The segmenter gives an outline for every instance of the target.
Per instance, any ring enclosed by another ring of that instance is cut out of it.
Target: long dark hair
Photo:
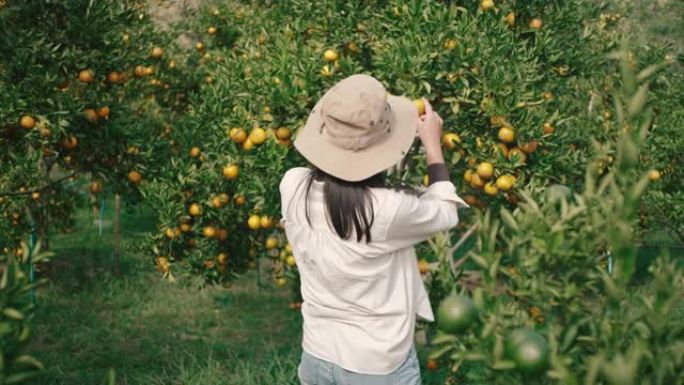
[[[350,239],[354,232],[358,243],[365,239],[367,243],[371,243],[371,235],[370,230],[374,222],[375,215],[370,188],[389,188],[415,195],[419,192],[413,187],[405,185],[394,186],[389,184],[386,171],[374,175],[364,180],[356,182],[345,181],[328,174],[314,166],[310,165],[311,172],[303,184],[305,188],[305,212],[307,223],[312,226],[309,212],[310,204],[309,197],[314,181],[323,182],[323,190],[326,219],[329,224],[342,239]]]

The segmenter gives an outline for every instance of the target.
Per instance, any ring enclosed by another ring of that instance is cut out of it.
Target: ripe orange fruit
[[[505,22],[509,27],[513,27],[515,26],[516,18],[515,13],[511,11],[511,12],[508,13],[505,18]]]
[[[654,182],[657,181],[661,179],[661,173],[657,170],[651,170],[648,172],[648,176],[650,180]]]
[[[282,287],[286,285],[287,283],[287,279],[283,277],[280,277],[275,280],[275,283],[278,287]]]
[[[74,135],[67,137],[62,140],[61,143],[62,146],[67,149],[73,149],[77,147],[78,143],[78,140]]]
[[[216,197],[211,198],[211,203],[213,207],[218,209],[222,207],[223,207],[224,203],[218,196],[214,196]]]
[[[92,181],[90,184],[89,189],[91,193],[96,194],[102,191],[103,186],[101,182],[99,181]]]
[[[211,269],[215,266],[215,262],[212,260],[206,260],[203,262],[203,266],[207,269]]]
[[[458,45],[458,41],[454,39],[449,39],[445,41],[443,45],[445,49],[450,50],[456,48]]]
[[[507,145],[503,143],[498,143],[495,148],[495,151],[507,158],[508,157],[509,149]]]
[[[470,184],[473,188],[477,188],[478,189],[484,187],[485,181],[480,177],[478,173],[473,173],[471,178],[470,180]]]
[[[29,130],[35,127],[36,123],[36,120],[32,117],[28,115],[25,115],[20,118],[20,126],[25,129]]]
[[[439,362],[435,359],[429,358],[426,363],[426,368],[430,371],[434,371],[438,370],[439,366]]]
[[[84,116],[89,122],[93,124],[97,122],[98,118],[97,112],[92,108],[88,108],[83,111]]]
[[[493,174],[494,169],[492,164],[488,162],[483,162],[478,165],[476,171],[480,178],[487,180],[491,178]]]
[[[239,144],[244,142],[247,138],[247,134],[243,128],[237,127],[235,127],[230,129],[229,135],[230,137],[234,142]]]
[[[329,49],[324,52],[324,60],[327,62],[333,62],[337,61],[339,57],[338,53],[335,50]]]
[[[273,220],[271,217],[267,216],[262,216],[260,219],[260,224],[261,228],[268,229],[272,227],[273,225]]]
[[[483,189],[486,194],[492,196],[493,196],[497,195],[499,191],[495,184],[491,182],[487,182],[489,183],[486,183]]]
[[[31,194],[31,198],[35,201],[39,201],[41,197],[41,193],[36,191]]]
[[[265,242],[265,246],[267,250],[270,250],[276,248],[278,245],[278,239],[274,237],[268,237]]]
[[[549,122],[545,122],[543,125],[543,133],[547,135],[548,135],[552,134],[555,130],[555,128]]]
[[[257,215],[251,215],[248,219],[247,226],[252,230],[257,230],[260,228],[261,222],[261,218]]]
[[[480,4],[480,8],[484,11],[488,11],[492,9],[494,9],[494,1],[492,0],[482,0]]]
[[[226,193],[220,193],[218,196],[219,200],[224,204],[225,204],[229,203],[230,199],[229,195]]]
[[[427,274],[430,270],[428,261],[424,259],[420,259],[418,262],[418,266],[420,274]]]
[[[286,127],[281,127],[276,130],[276,137],[281,140],[286,140],[290,138],[291,136],[291,131]]]
[[[473,177],[474,171],[469,169],[464,172],[464,174],[463,178],[466,182],[470,182],[472,179],[472,175]]]
[[[163,49],[160,47],[154,47],[151,51],[151,57],[156,58],[161,58],[163,55]]]
[[[135,170],[133,170],[128,173],[128,179],[131,183],[136,184],[140,183],[142,179],[143,178],[141,173]]]
[[[209,35],[213,35],[216,34],[217,30],[217,28],[213,26],[209,26],[211,27],[208,27],[207,32]]]
[[[324,65],[321,70],[321,75],[324,77],[330,77],[334,74],[328,65]]]
[[[499,190],[503,191],[507,191],[511,190],[515,182],[515,178],[513,175],[507,174],[499,177],[496,181],[496,186]]]
[[[512,127],[506,126],[499,128],[498,135],[498,137],[501,142],[507,143],[511,143],[515,141],[515,132]]]
[[[514,159],[512,158],[517,157],[520,162],[525,163],[527,159],[527,154],[520,149],[521,148],[515,147],[511,149],[510,150],[508,156],[509,159]]]
[[[461,139],[459,135],[455,133],[445,133],[442,138],[442,142],[443,144],[448,150],[452,150],[456,148],[456,143],[461,143]]]
[[[97,115],[99,118],[108,119],[110,114],[110,108],[107,106],[103,106],[97,110]]]
[[[296,261],[294,257],[292,255],[288,255],[285,261],[288,266],[294,266],[296,265]]]
[[[165,273],[169,271],[170,270],[170,266],[169,259],[166,257],[162,256],[158,256],[155,260],[155,265],[156,263],[157,270]]]
[[[242,146],[245,151],[249,151],[254,148],[254,144],[250,138],[248,137],[242,144]]]
[[[209,238],[213,238],[217,235],[217,231],[215,227],[211,226],[208,226],[204,227],[202,232],[204,237]]]
[[[537,148],[539,143],[535,140],[532,140],[532,141],[524,143],[520,143],[518,147],[524,152],[527,154],[530,154],[534,152]]]
[[[152,75],[154,72],[154,68],[152,67],[145,67],[144,70],[144,74],[147,76]]]
[[[419,117],[425,114],[425,105],[423,100],[421,99],[416,99],[413,101],[417,109]]]
[[[223,167],[222,173],[225,178],[229,180],[236,180],[239,174],[239,169],[237,165],[231,164]]]
[[[189,153],[190,157],[195,158],[199,157],[201,153],[201,151],[199,147],[192,147]]]
[[[217,254],[217,262],[222,265],[223,265],[227,264],[228,260],[228,254],[224,252]]]
[[[107,77],[107,81],[112,84],[116,84],[120,83],[124,81],[124,75],[121,73],[117,71],[112,71],[108,73]]]
[[[542,19],[537,17],[538,18],[533,18],[529,23],[529,27],[532,29],[539,30],[542,28],[543,24],[543,23]]]
[[[202,42],[198,42],[195,44],[195,48],[199,51],[203,51],[205,47],[203,43]]]
[[[188,210],[189,214],[194,217],[200,216],[202,213],[202,209],[200,205],[196,203],[192,203],[194,204],[191,204]]]
[[[140,65],[137,65],[134,70],[134,74],[138,77],[142,77],[146,75],[146,71],[144,66]]]
[[[358,44],[354,42],[351,42],[347,44],[347,46],[348,50],[353,53],[357,53],[360,51],[359,48]]]
[[[165,233],[166,237],[170,239],[174,239],[179,235],[180,235],[178,229],[171,228],[167,228],[164,233]]]
[[[191,231],[191,224],[188,222],[182,222],[179,227],[181,232],[182,232],[186,233]]]
[[[237,206],[241,206],[245,204],[246,203],[246,199],[244,195],[237,195],[235,196],[234,197],[234,202]]]
[[[267,135],[265,130],[259,127],[256,127],[252,129],[252,130],[249,134],[249,139],[253,144],[258,145],[259,145],[265,142]]]
[[[94,80],[94,73],[93,71],[89,69],[85,69],[85,70],[80,71],[78,77],[79,81],[80,81],[87,84],[92,83]]]
[[[224,241],[227,240],[229,234],[227,229],[224,229],[222,228],[217,230],[217,234],[216,236],[220,241]]]

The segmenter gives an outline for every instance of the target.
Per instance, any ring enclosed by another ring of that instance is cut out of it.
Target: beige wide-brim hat
[[[364,180],[395,165],[407,154],[417,135],[418,113],[416,106],[410,99],[389,94],[379,80],[367,75],[354,75],[342,80],[325,93],[312,110],[304,127],[300,129],[294,142],[295,148],[312,164],[328,174],[343,180],[352,182]]]

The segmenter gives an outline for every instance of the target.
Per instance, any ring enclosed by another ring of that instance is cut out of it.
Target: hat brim
[[[327,140],[325,135],[319,130],[323,122],[319,113],[311,113],[304,127],[300,129],[294,142],[295,148],[311,163],[323,171],[340,179],[351,182],[361,181],[390,168],[406,156],[417,135],[418,119],[418,112],[414,103],[408,98],[392,95],[388,95],[388,101],[394,115],[393,124],[389,134],[380,141],[360,150],[347,150],[333,144]],[[316,105],[312,111],[318,111],[324,97]]]

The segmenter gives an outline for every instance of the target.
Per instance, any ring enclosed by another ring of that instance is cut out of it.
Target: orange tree
[[[432,358],[447,361],[454,377],[461,377],[474,384],[669,384],[678,382],[683,376],[681,304],[684,297],[684,277],[681,265],[661,256],[649,268],[651,285],[636,288],[630,281],[637,268],[634,229],[642,196],[654,180],[651,173],[639,170],[640,152],[648,148],[646,137],[653,124],[653,111],[644,107],[648,101],[647,89],[659,65],[648,67],[636,74],[626,52],[621,55],[623,81],[614,96],[615,123],[621,130],[603,151],[616,154],[614,165],[605,170],[600,165],[606,154],[597,155],[588,166],[583,189],[574,191],[563,185],[554,185],[544,189],[532,185],[520,193],[522,200],[517,209],[487,210],[477,221],[481,229],[466,256],[473,264],[467,272],[456,273],[448,281],[455,293],[440,304],[437,314],[440,332],[432,341],[440,347],[432,353]],[[444,255],[445,265],[450,265],[450,255]],[[449,254],[448,246],[442,253]]]
[[[0,104],[0,245],[8,250],[17,246],[19,239],[33,228],[46,244],[50,227],[69,228],[73,226],[71,216],[76,206],[84,202],[86,195],[75,175],[88,175],[87,190],[95,200],[105,191],[125,194],[134,203],[138,198],[137,187],[155,168],[171,149],[168,142],[155,140],[167,130],[164,122],[172,118],[174,111],[182,111],[185,103],[180,96],[193,79],[172,82],[164,78],[187,79],[177,76],[168,37],[154,32],[153,26],[139,1],[103,2],[72,0],[59,2],[32,0],[3,2],[0,15],[3,28],[0,34],[0,85],[3,89]]]
[[[528,184],[554,182],[576,185],[582,184],[582,167],[591,151],[590,137],[603,143],[615,134],[599,125],[582,125],[583,130],[576,129],[583,120],[608,119],[604,86],[605,56],[615,38],[612,26],[618,17],[600,18],[601,5],[587,1],[557,2],[468,2],[464,4],[398,1],[357,4],[336,1],[319,4],[303,1],[249,4],[224,0],[205,7],[182,28],[193,31],[197,39],[188,60],[204,83],[200,89],[190,94],[188,113],[175,121],[171,138],[181,149],[181,156],[165,164],[161,177],[144,188],[145,198],[160,215],[160,228],[147,245],[160,271],[171,276],[176,269],[220,282],[248,265],[256,255],[283,255],[276,263],[275,281],[282,285],[284,274],[290,270],[282,234],[270,227],[264,229],[248,222],[251,215],[278,218],[278,181],[286,168],[305,163],[290,149],[290,138],[303,123],[314,103],[331,84],[352,73],[367,72],[381,79],[392,93],[431,99],[445,120],[444,144],[455,182],[469,203],[478,207],[516,204],[517,189]],[[425,170],[424,157],[414,154],[403,171],[392,176],[407,183],[420,184]],[[610,164],[613,155],[606,155],[605,163]]]

